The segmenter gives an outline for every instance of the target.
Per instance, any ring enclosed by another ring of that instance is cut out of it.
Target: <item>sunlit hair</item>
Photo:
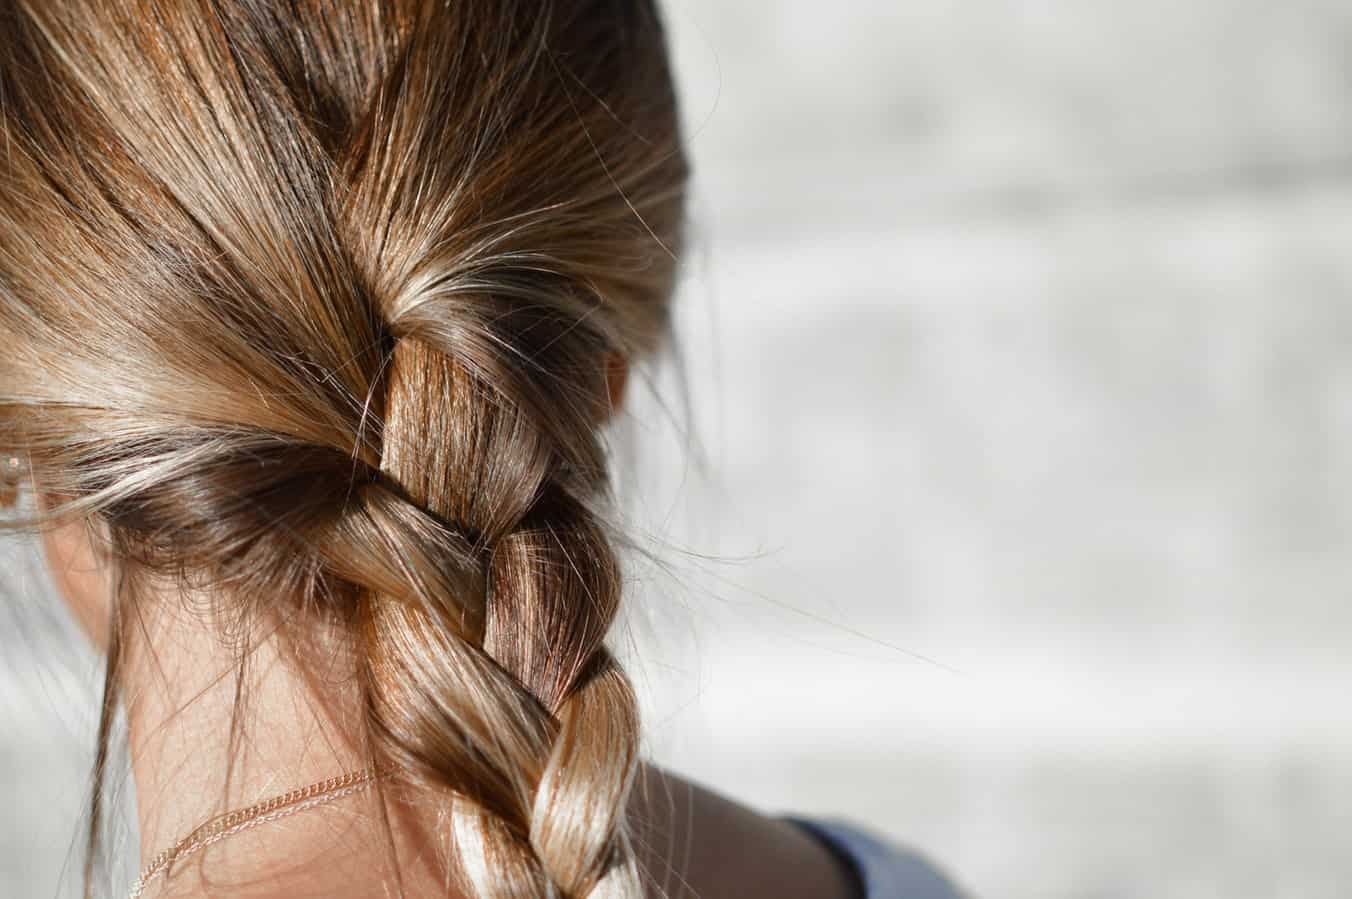
[[[606,359],[643,357],[663,341],[681,241],[686,173],[661,23],[646,0],[291,0],[20,0],[0,3],[0,449],[29,460],[55,519],[86,517],[107,531],[120,564],[100,742],[106,748],[135,606],[166,591],[214,599],[217,621],[278,624],[295,645],[320,621],[337,624],[357,658],[370,754],[405,781],[447,796],[463,888],[473,896],[635,896],[641,890],[622,812],[637,767],[638,724],[631,685],[603,643],[622,596],[613,536],[601,517],[606,497]]]

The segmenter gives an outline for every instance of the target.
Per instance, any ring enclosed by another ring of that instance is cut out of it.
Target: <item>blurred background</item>
[[[680,302],[684,377],[670,364],[633,392],[629,416],[617,425],[622,491],[636,540],[662,562],[636,558],[625,654],[644,694],[651,753],[664,762],[764,810],[849,817],[932,857],[975,896],[1014,899],[1343,897],[1352,881],[1351,669],[1352,601],[1352,256],[1352,5],[1335,1],[857,0],[668,0],[666,5],[696,167],[695,242]],[[2,563],[28,610],[0,622],[0,896],[72,896],[77,869],[59,886],[87,786],[96,670],[20,545]]]

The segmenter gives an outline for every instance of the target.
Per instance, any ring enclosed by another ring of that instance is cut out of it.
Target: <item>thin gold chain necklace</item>
[[[154,857],[141,873],[127,899],[139,899],[154,879],[169,869],[172,864],[218,841],[255,826],[307,810],[364,790],[383,773],[379,769],[372,767],[341,775],[264,800],[248,807],[222,814],[197,827],[173,846]]]

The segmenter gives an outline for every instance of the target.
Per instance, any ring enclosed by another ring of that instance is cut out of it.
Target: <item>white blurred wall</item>
[[[671,0],[668,5],[697,171],[695,254],[680,302],[696,433],[709,451],[709,472],[699,473],[643,390],[634,395],[625,484],[636,530],[665,552],[674,574],[637,564],[631,662],[646,698],[651,747],[660,758],[764,809],[850,816],[933,855],[977,896],[1028,899],[1336,897],[1352,882],[1352,774],[1348,774],[1352,559],[1352,266],[1344,246],[1352,231],[1352,5],[1330,2],[1048,0],[1044,2]],[[0,822],[0,896],[51,896],[88,765],[79,710],[90,673],[52,674],[63,630],[7,627],[0,642],[0,800],[19,811]]]
[[[1352,773],[1348,773],[1352,563],[1352,99],[1352,5],[1328,2],[747,2],[672,2],[700,182],[699,230],[708,248],[683,297],[699,430],[719,464],[686,518],[717,525],[696,547],[753,559],[699,567],[717,577],[683,598],[695,637],[657,693],[655,743],[670,760],[765,808],[846,813],[930,852],[978,895],[993,897],[1335,897],[1352,884]]]

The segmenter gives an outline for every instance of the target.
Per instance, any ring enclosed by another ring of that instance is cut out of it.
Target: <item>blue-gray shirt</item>
[[[863,893],[861,899],[964,899],[963,895],[946,876],[919,855],[888,844],[867,831],[846,822],[788,817],[790,822],[806,830],[821,841],[854,870]]]

